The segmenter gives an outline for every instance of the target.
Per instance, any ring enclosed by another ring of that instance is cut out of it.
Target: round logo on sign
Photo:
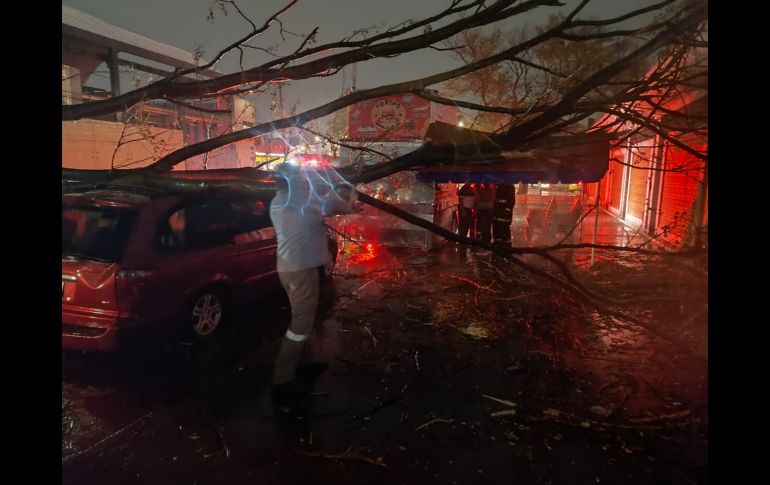
[[[405,117],[405,109],[398,101],[391,99],[379,100],[372,108],[371,113],[372,122],[378,127],[384,130],[392,130],[398,128],[404,123]]]

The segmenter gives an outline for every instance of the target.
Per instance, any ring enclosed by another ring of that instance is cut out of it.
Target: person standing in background
[[[493,228],[494,243],[498,244],[511,245],[511,228],[513,216],[513,209],[515,205],[515,186],[511,184],[498,184],[496,188],[493,215],[492,230]]]
[[[477,232],[482,240],[488,243],[491,242],[492,230],[492,223],[495,195],[495,186],[491,184],[482,183],[476,190],[475,206],[476,212]]]
[[[475,237],[474,211],[475,197],[475,191],[473,187],[470,183],[465,183],[458,191],[458,230],[459,236],[468,237],[470,231],[470,237]]]

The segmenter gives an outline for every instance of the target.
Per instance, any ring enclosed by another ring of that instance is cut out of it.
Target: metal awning
[[[159,42],[117,26],[66,5],[62,5],[62,38],[70,37],[88,45],[109,49],[179,68],[192,68],[208,63],[203,59],[197,59],[193,54],[182,49]],[[213,67],[200,72],[205,76],[212,77],[222,74]]]
[[[418,180],[423,182],[456,183],[473,182],[480,183],[562,183],[595,182],[601,179],[607,171],[609,163],[609,138],[605,133],[596,132],[570,135],[547,137],[511,150],[500,149],[496,157],[485,156],[496,159],[490,163],[479,162],[473,163],[462,162],[419,170],[417,174]],[[433,123],[429,129],[425,139],[434,145],[452,145],[459,146],[489,141],[489,134],[442,123]]]

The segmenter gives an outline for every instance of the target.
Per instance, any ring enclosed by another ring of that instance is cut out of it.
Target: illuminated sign
[[[403,94],[372,99],[356,103],[349,108],[348,121],[348,137],[352,139],[412,140],[421,139],[427,127],[430,117],[430,102],[411,94]]]
[[[283,155],[274,154],[260,153],[255,154],[255,161],[258,163],[268,162],[281,163],[285,161],[285,159]]]
[[[379,101],[371,108],[371,121],[379,128],[387,131],[399,128],[403,125],[405,119],[406,113],[405,109],[401,103],[394,99],[387,98]]]

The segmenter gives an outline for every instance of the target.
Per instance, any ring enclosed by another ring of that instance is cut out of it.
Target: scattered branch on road
[[[506,400],[487,395],[482,395],[482,397],[492,400],[510,407],[514,407],[518,405],[517,404],[511,401]]]
[[[679,412],[661,415],[642,418],[635,418],[629,419],[629,422],[636,424],[644,424],[653,423],[672,420],[682,418],[690,415],[691,410],[687,409]]]
[[[447,276],[450,278],[458,280],[466,283],[480,290],[487,291],[493,293],[498,293],[500,292],[491,288],[492,284],[487,286],[483,286],[467,278],[462,277],[455,275],[446,275],[442,275],[443,276]]]
[[[295,449],[294,452],[301,455],[319,458],[323,458],[337,460],[346,460],[361,461],[383,467],[387,466],[384,462],[384,457],[378,457],[374,459],[368,457],[357,453],[350,453],[349,450],[344,453],[330,454],[318,453]]]
[[[448,424],[454,423],[455,419],[445,419],[437,418],[432,420],[431,420],[421,425],[414,429],[414,431],[418,431],[427,427],[435,423],[441,422],[446,423],[450,423]]]
[[[377,347],[378,342],[376,338],[371,331],[370,327],[368,325],[364,325],[364,327],[363,327],[367,334],[371,337],[374,347]]]

